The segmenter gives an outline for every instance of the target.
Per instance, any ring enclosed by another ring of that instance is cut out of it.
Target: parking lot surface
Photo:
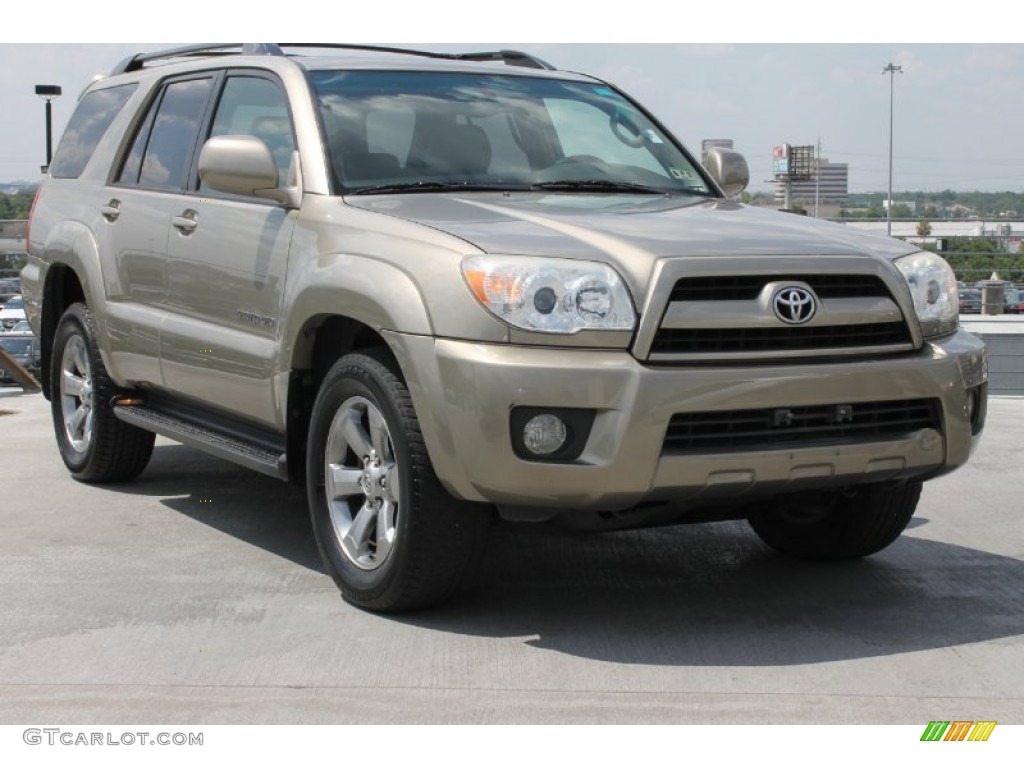
[[[345,604],[319,562],[302,491],[159,438],[150,467],[132,484],[96,487],[70,480],[57,454],[45,399],[6,392],[0,396],[0,586],[0,723],[537,723],[922,724],[938,719],[1024,723],[1024,439],[1024,399],[993,398],[984,442],[966,469],[928,484],[912,526],[890,549],[856,564],[801,564],[773,554],[740,522],[597,535],[566,534],[539,527],[503,525],[494,527],[476,589],[462,601],[439,610],[397,617],[376,616]]]

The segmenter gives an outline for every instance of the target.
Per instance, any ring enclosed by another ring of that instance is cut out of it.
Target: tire
[[[873,554],[885,548],[899,537],[911,519],[917,506],[923,484],[917,482],[863,486],[843,492],[785,497],[764,503],[749,517],[749,523],[757,535],[769,546],[787,555],[809,560],[836,561],[855,559]]]
[[[84,304],[76,303],[69,307],[60,320],[54,339],[52,362],[50,373],[51,409],[56,438],[62,459],[74,478],[83,482],[98,483],[132,480],[143,471],[151,457],[155,434],[122,422],[114,416],[111,400],[120,391],[108,376],[99,353],[94,322],[89,310]]]
[[[313,408],[307,448],[307,491],[313,528],[323,562],[347,601],[364,609],[390,613],[431,607],[451,598],[469,576],[484,546],[490,511],[486,506],[457,501],[444,490],[435,474],[427,454],[409,393],[389,352],[377,349],[346,355],[332,366],[321,386]]]

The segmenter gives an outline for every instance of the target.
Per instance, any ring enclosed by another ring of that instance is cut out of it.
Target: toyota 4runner
[[[597,530],[716,519],[746,519],[768,546],[797,557],[834,560],[868,556],[894,541],[912,518],[923,482],[964,465],[983,429],[988,376],[983,343],[958,327],[957,283],[944,259],[895,239],[859,234],[844,226],[745,206],[733,200],[749,181],[746,163],[736,152],[713,148],[702,166],[646,109],[610,84],[513,51],[453,54],[360,46],[259,44],[177,49],[133,56],[85,88],[34,203],[23,280],[28,318],[42,341],[42,377],[60,453],[73,477],[86,482],[127,481],[144,471],[158,433],[306,488],[315,536],[326,567],[348,601],[373,610],[398,611],[439,603],[466,581],[492,515]]]

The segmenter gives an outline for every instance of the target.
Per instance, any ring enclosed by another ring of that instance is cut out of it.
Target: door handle
[[[198,227],[198,212],[192,209],[187,209],[179,215],[172,218],[172,225],[184,235],[190,234]]]
[[[111,199],[107,204],[101,207],[100,211],[102,216],[108,221],[113,222],[119,217],[121,202],[116,199]]]

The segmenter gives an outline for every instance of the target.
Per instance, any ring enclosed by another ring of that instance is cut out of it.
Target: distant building
[[[809,210],[813,208],[816,198],[820,204],[832,207],[845,205],[848,195],[848,187],[849,171],[847,163],[830,163],[827,158],[820,158],[818,164],[818,177],[803,181],[790,181],[790,199],[793,206],[799,205]],[[777,204],[785,204],[785,183],[778,179],[774,186],[774,198]]]
[[[27,221],[20,219],[14,219],[10,220],[0,220],[0,238],[9,239],[24,240],[27,232]]]
[[[893,207],[904,206],[909,209],[912,214],[916,213],[917,207],[916,201],[910,200],[894,200],[891,201]],[[883,209],[888,211],[889,204],[889,200],[883,200]]]

